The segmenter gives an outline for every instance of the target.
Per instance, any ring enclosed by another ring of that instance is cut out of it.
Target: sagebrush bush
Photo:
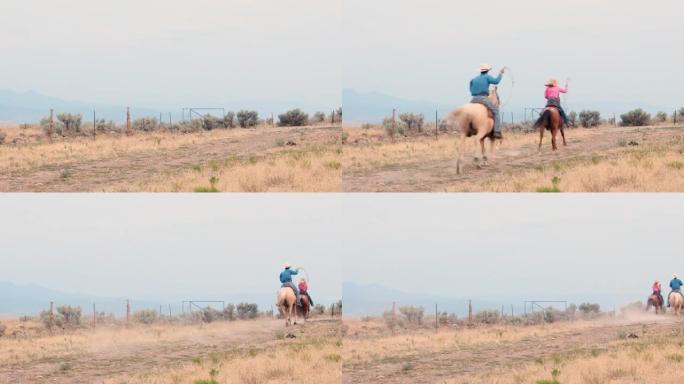
[[[4,336],[7,328],[5,325],[0,323],[0,337]]]
[[[476,322],[480,323],[491,324],[495,324],[499,322],[501,318],[501,313],[497,310],[484,310],[476,313],[474,317]]]
[[[303,126],[308,124],[309,120],[309,115],[297,108],[286,112],[282,114],[278,115],[279,122],[278,123],[279,126]]]
[[[326,117],[325,113],[323,112],[318,111],[313,114],[310,120],[311,123],[316,124],[322,123],[325,121]]]
[[[56,312],[53,314],[48,310],[41,311],[39,316],[45,327],[50,328],[56,327],[63,328],[80,326],[81,322],[82,311],[80,307],[74,307],[66,305],[66,306],[57,307]]]
[[[405,318],[406,322],[410,325],[418,325],[422,324],[424,315],[424,308],[421,306],[401,306],[399,309],[400,314]]]
[[[666,122],[668,118],[668,114],[667,113],[662,111],[658,111],[655,116],[654,120],[657,122],[661,123]]]
[[[61,122],[62,132],[57,133],[64,136],[69,135],[77,135],[82,133],[81,129],[82,123],[82,117],[80,114],[62,113],[57,115],[57,121]]]
[[[224,117],[224,124],[226,128],[234,128],[234,125],[235,113],[231,111],[228,111]]]
[[[402,120],[397,121],[393,121],[392,117],[388,117],[383,120],[382,124],[387,135],[389,137],[393,139],[398,136],[404,136],[406,132],[406,125]]]
[[[223,319],[231,321],[235,320],[235,306],[232,304],[228,304],[224,307],[223,312]]]
[[[577,125],[577,112],[573,111],[572,111],[567,115],[568,121],[568,125],[571,127],[576,127]]]
[[[403,122],[406,128],[407,132],[412,133],[419,133],[423,132],[424,118],[424,114],[404,113],[399,115],[399,119]]]
[[[252,127],[257,125],[258,121],[258,113],[255,111],[242,110],[237,113],[237,118],[239,126],[243,128]]]
[[[143,117],[137,119],[132,122],[132,127],[134,131],[152,132],[158,130],[159,126],[159,120],[156,118]]]
[[[6,139],[7,135],[5,132],[1,131],[0,132],[0,145],[4,143]]]
[[[150,324],[154,323],[159,319],[159,315],[157,311],[153,310],[141,310],[133,313],[132,316],[133,321],[144,324]]]
[[[584,317],[592,317],[596,316],[600,314],[600,305],[596,303],[581,303],[578,308],[581,313]]]
[[[253,303],[239,303],[236,307],[237,313],[237,317],[241,319],[255,319],[258,315],[258,308],[257,304]]]
[[[313,308],[312,310],[313,314],[319,315],[323,315],[326,311],[326,307],[324,305],[320,304],[316,304]]]
[[[581,126],[585,128],[589,128],[597,126],[600,124],[601,120],[600,112],[598,111],[583,110],[579,113],[579,117]]]
[[[651,117],[648,113],[639,108],[628,112],[624,114],[620,115],[621,122],[620,125],[623,126],[644,126],[650,124]]]

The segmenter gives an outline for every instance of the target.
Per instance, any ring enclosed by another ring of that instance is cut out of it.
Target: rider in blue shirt
[[[490,85],[495,85],[499,84],[506,69],[502,68],[498,76],[494,77],[488,73],[490,72],[491,66],[487,64],[483,64],[480,68],[480,75],[474,78],[470,82],[470,92],[472,96],[471,103],[477,103],[485,105],[493,114],[495,122],[493,136],[497,139],[502,139],[501,128],[501,122],[499,110],[499,107],[493,103],[489,98],[489,89]]]
[[[292,278],[293,275],[297,275],[299,271],[295,268],[292,268],[290,264],[286,263],[284,266],[284,270],[280,273],[280,282],[282,283],[282,287],[287,287],[291,288],[294,292],[296,296],[296,300],[299,305],[300,302],[300,294],[295,284],[293,283]]]
[[[673,278],[670,282],[670,286],[671,290],[670,294],[668,296],[668,307],[670,307],[670,296],[675,292],[679,293],[681,296],[681,288],[684,284],[677,276],[678,275],[674,274]]]

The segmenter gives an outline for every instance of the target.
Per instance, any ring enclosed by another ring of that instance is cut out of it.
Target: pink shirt
[[[560,97],[560,93],[567,93],[567,88],[563,88],[558,86],[552,86],[550,87],[546,87],[545,94],[545,98],[548,99],[553,99],[558,98]]]

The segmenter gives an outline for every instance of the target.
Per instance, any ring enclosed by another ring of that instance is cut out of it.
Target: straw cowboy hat
[[[491,70],[492,69],[491,65],[487,64],[482,64],[480,67],[480,72],[486,72]]]
[[[556,86],[558,85],[558,81],[554,79],[550,79],[550,81],[549,79],[545,85],[548,86]]]

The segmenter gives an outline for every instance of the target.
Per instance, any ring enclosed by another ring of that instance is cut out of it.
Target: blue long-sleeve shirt
[[[673,290],[677,290],[681,288],[684,284],[680,279],[676,278],[675,278],[671,280],[670,284],[670,288]]]
[[[488,74],[481,74],[471,80],[470,85],[470,91],[472,96],[489,96],[489,86],[499,84],[502,79],[502,75],[501,73],[496,77],[492,76]]]
[[[292,282],[292,276],[298,274],[298,270],[296,269],[284,269],[280,274],[280,279],[281,283],[285,283]]]

